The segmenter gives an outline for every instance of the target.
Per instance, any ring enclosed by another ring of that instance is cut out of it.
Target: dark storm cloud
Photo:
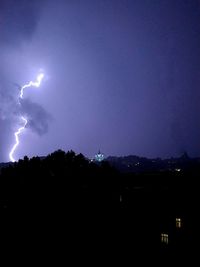
[[[28,1],[30,0],[1,0],[0,5],[0,44],[12,45],[16,45],[22,41],[30,40],[33,34],[36,29],[38,21],[39,21],[40,13],[41,8],[44,1],[38,0]]]
[[[0,118],[1,135],[0,140],[0,158],[1,162],[4,161],[8,161],[8,158],[5,154],[8,149],[9,145],[10,145],[8,140],[10,140],[12,133],[12,121],[8,120],[4,120]]]
[[[0,69],[0,127],[1,131],[0,138],[0,162],[4,160],[8,161],[8,152],[14,141],[14,133],[21,122],[20,120],[20,116],[24,112],[29,113],[27,108],[30,108],[30,121],[27,126],[39,135],[44,134],[48,128],[48,119],[49,117],[43,108],[39,105],[32,103],[29,101],[24,101],[24,106],[20,105],[18,100],[19,94],[19,84],[17,87],[15,83],[20,81],[20,73],[26,72],[23,63],[27,63],[23,60],[23,52],[26,46],[31,43],[33,37],[36,31],[44,5],[45,0],[35,0],[31,1],[27,0],[0,0],[0,62],[1,60]],[[26,80],[27,76],[22,78]]]
[[[21,101],[21,112],[27,117],[28,121],[27,125],[26,127],[31,129],[34,132],[40,135],[47,133],[48,129],[49,122],[52,118],[50,114],[47,113],[43,107],[38,104],[32,102],[28,99],[23,99],[23,101]]]

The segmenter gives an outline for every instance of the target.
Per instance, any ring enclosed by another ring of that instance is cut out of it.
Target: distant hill
[[[5,167],[9,167],[7,166],[12,165],[15,163],[9,162],[5,163],[0,163],[0,170]]]
[[[150,158],[141,157],[134,155],[123,156],[119,157],[115,156],[111,156],[107,157],[104,161],[108,161],[111,166],[124,173],[131,173],[154,172],[164,172],[168,171],[173,172],[192,171],[192,170],[196,171],[197,169],[200,170],[200,158],[191,158],[186,154],[188,153],[184,153],[183,155],[178,158],[174,158],[172,157],[167,159],[155,158],[150,159]],[[15,163],[9,162],[5,163],[0,163],[0,171],[1,173],[1,169],[13,164]],[[46,157],[44,156],[40,156],[42,157],[36,157],[43,161]]]
[[[182,156],[178,158],[174,158],[164,159],[158,158],[150,159],[143,157],[132,155],[121,157],[110,156],[106,158],[106,162],[107,160],[111,165],[117,169],[122,172],[130,172],[139,173],[148,171],[149,172],[165,171],[180,172],[190,170],[195,170],[200,168],[200,158],[190,158],[187,154],[183,154]]]

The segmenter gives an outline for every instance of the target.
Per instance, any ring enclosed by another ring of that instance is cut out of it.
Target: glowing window
[[[176,226],[177,228],[181,228],[182,227],[182,223],[181,218],[176,218]]]
[[[161,236],[161,242],[167,244],[168,244],[169,240],[168,239],[168,234],[162,233]]]

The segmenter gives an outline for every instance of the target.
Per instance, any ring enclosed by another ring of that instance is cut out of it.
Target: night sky
[[[200,1],[193,0],[57,0],[0,0],[0,162],[9,160],[8,155],[14,143],[14,133],[21,124],[19,116],[23,113],[30,118],[25,130],[20,136],[20,144],[15,153],[16,159],[27,156],[45,155],[58,149],[71,150],[92,157],[100,149],[106,155],[127,155],[131,154],[149,157],[164,157],[179,156],[185,151],[191,156],[200,156]],[[46,76],[40,88],[27,90],[22,105],[18,104],[19,87],[30,81],[35,79],[41,68]]]

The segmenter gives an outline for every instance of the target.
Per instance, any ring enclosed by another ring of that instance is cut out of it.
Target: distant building
[[[100,150],[99,151],[95,156],[95,161],[99,162],[103,161],[105,157],[104,158],[104,154],[101,153]]]

